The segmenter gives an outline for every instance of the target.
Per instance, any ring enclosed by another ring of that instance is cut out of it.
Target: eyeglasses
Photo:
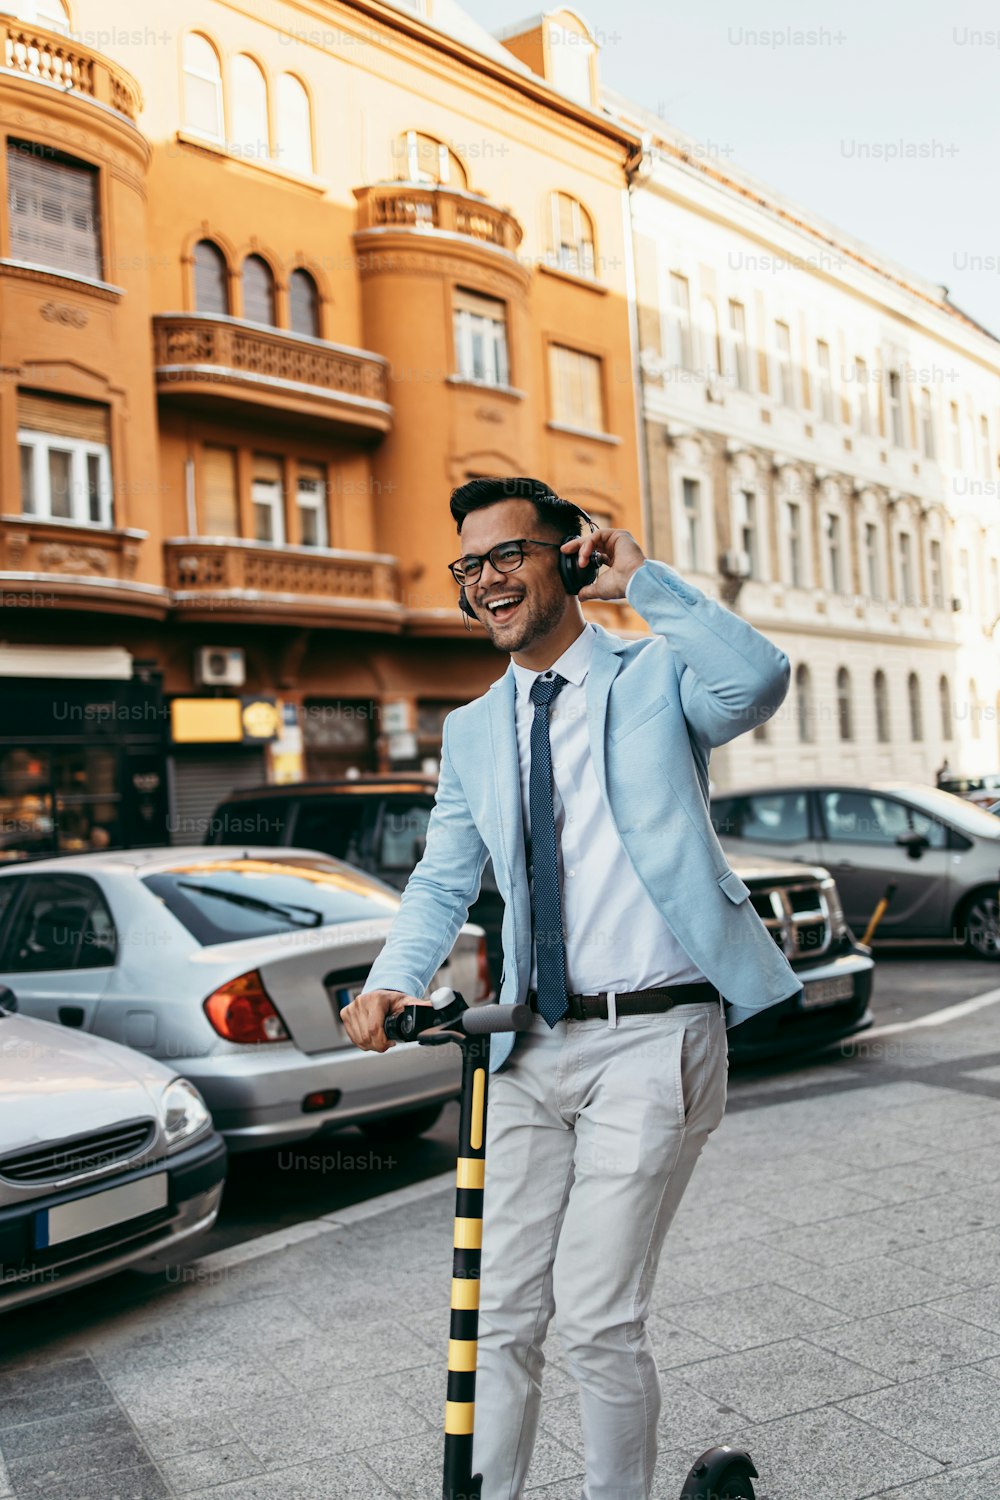
[[[537,546],[561,549],[562,544],[547,542],[535,539],[516,539],[497,544],[486,556],[467,555],[447,565],[457,583],[464,585],[475,583],[481,576],[483,563],[488,559],[492,567],[500,573],[509,573],[518,569],[524,560],[524,547]]]

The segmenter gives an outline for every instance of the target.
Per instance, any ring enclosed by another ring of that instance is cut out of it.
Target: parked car
[[[939,789],[959,796],[989,810],[991,804],[995,803],[1000,795],[1000,772],[971,777],[949,776],[941,779],[938,783]]]
[[[796,969],[809,976],[801,1003],[777,1007],[731,1032],[730,1053],[735,1058],[791,1051],[844,1036],[872,1023],[868,1005],[872,979],[872,958],[853,941],[842,922],[836,888],[825,871],[757,859],[732,863],[750,888],[752,901]],[[402,889],[421,853],[437,784],[432,777],[406,774],[327,783],[274,786],[236,791],[215,811],[209,839],[230,841],[241,834],[266,842],[306,842],[358,864]],[[492,973],[499,975],[503,964],[500,942],[503,902],[491,880],[470,912],[487,928]]]
[[[172,1068],[112,1042],[14,1013],[14,995],[0,990],[0,1312],[52,1295],[129,1267],[152,1268],[186,1258],[217,1217],[226,1171],[226,1149],[196,1088]]]
[[[261,786],[234,791],[214,812],[205,841],[211,844],[235,843],[249,837],[258,845],[307,847],[346,861],[402,891],[421,855],[437,788],[436,778],[422,773],[401,773],[322,782]],[[501,931],[504,905],[489,860],[483,873],[480,895],[469,911],[469,918],[486,932],[488,961],[493,988],[498,991],[503,967]]]
[[[778,855],[797,862],[827,866],[838,883],[848,924],[862,934],[889,881],[897,889],[877,931],[880,939],[957,938],[978,958],[1000,959],[1000,922],[998,918],[998,884],[1000,880],[1000,822],[987,812],[950,793],[913,782],[832,783],[758,787],[720,793],[712,798],[712,821],[727,853]]]
[[[381,1057],[353,1047],[339,1012],[359,992],[399,906],[397,892],[343,863],[302,849],[193,847],[65,856],[0,871],[0,982],[16,987],[23,1013],[107,1038],[169,1061],[197,1085],[231,1150],[289,1143],[358,1122],[374,1133],[416,1133],[428,1128],[460,1085],[459,1060],[453,1049],[400,1044]],[[466,924],[435,983],[457,988],[472,1002],[489,994],[483,933]]]

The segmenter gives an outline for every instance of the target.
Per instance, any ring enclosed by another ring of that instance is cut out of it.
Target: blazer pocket
[[[735,904],[740,904],[749,897],[750,892],[747,886],[734,870],[730,870],[717,882],[728,899]]]
[[[664,694],[660,694],[615,728],[611,733],[610,738],[614,743],[642,725],[648,720],[668,707],[670,702]]]

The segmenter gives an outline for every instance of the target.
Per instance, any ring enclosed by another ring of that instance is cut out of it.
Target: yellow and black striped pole
[[[490,1044],[489,1034],[462,1040],[462,1076],[452,1278],[447,1395],[445,1414],[444,1500],[481,1500],[482,1475],[472,1475],[472,1468],[485,1160],[485,1143]]]
[[[882,919],[897,889],[895,882],[890,882],[886,887],[882,896],[876,905],[861,941],[865,945],[870,945],[876,930]]]

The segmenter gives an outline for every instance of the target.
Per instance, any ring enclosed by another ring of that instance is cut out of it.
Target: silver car
[[[128,1267],[151,1268],[188,1256],[195,1241],[215,1223],[225,1178],[226,1150],[197,1091],[171,1068],[107,1041],[0,1009],[0,1312],[66,1290]]]
[[[231,1150],[286,1144],[358,1122],[374,1132],[416,1133],[429,1127],[460,1085],[459,1060],[452,1049],[399,1044],[383,1055],[362,1052],[349,1041],[339,1011],[358,993],[399,909],[399,894],[353,867],[309,850],[199,846],[70,856],[0,870],[0,981],[17,991],[21,1012],[106,1037],[168,1062],[196,1084]],[[488,998],[489,987],[483,931],[467,924],[431,988],[448,985],[473,1002]]]
[[[879,939],[956,938],[979,958],[1000,960],[1000,919],[997,914],[1000,879],[1000,820],[961,797],[916,782],[890,781],[864,784],[830,783],[758,787],[717,793],[712,799],[712,820],[723,846],[732,853],[769,855],[800,863],[825,866],[835,878],[848,924],[861,935],[889,882],[897,887],[877,930]]]

